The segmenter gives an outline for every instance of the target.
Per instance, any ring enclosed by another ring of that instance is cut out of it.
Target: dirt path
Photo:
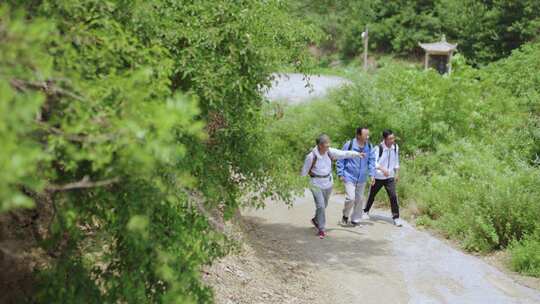
[[[409,225],[399,228],[392,225],[386,211],[375,210],[373,220],[367,221],[360,228],[342,227],[337,224],[345,198],[341,195],[333,195],[327,211],[328,231],[329,237],[323,240],[316,238],[314,229],[308,224],[314,210],[311,194],[307,192],[304,196],[298,198],[290,209],[282,203],[270,202],[264,210],[245,210],[244,215],[245,219],[253,224],[257,238],[254,242],[263,255],[269,250],[279,253],[267,257],[270,264],[292,263],[302,265],[317,283],[317,288],[325,288],[319,292],[320,302],[315,295],[314,303],[533,303],[540,303],[540,292],[520,285],[498,270],[476,257],[465,254],[424,232],[418,231]],[[323,298],[330,295],[332,300],[328,302]]]

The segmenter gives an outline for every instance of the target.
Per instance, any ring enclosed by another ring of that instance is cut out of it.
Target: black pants
[[[398,200],[396,192],[396,183],[393,177],[389,179],[382,180],[376,179],[374,185],[370,187],[369,195],[364,212],[368,212],[372,206],[374,202],[375,197],[383,185],[390,199],[392,215],[393,219],[399,218],[399,211]]]

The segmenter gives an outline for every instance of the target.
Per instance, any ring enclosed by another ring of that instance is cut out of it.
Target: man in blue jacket
[[[372,147],[369,141],[369,129],[365,127],[359,127],[356,131],[356,137],[344,143],[343,150],[351,150],[356,151],[362,154],[363,158],[345,159],[341,159],[337,161],[337,173],[340,179],[344,182],[346,195],[341,223],[345,225],[349,223],[349,218],[351,224],[355,226],[359,224],[363,214],[364,192],[367,180],[369,175],[371,185],[375,182],[375,154],[373,154]]]

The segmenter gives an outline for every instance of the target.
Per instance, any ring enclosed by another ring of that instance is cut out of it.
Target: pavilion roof
[[[438,42],[430,43],[419,43],[420,47],[424,49],[426,52],[431,53],[435,53],[444,54],[449,53],[455,50],[456,50],[457,44],[452,44],[447,42],[444,36],[443,36],[442,40]]]

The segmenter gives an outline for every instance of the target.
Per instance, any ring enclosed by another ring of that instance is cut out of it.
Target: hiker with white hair
[[[330,147],[330,140],[329,136],[325,134],[321,134],[316,140],[316,146],[306,155],[301,174],[303,176],[309,175],[311,179],[310,188],[314,198],[316,210],[315,211],[315,216],[311,221],[313,225],[317,228],[319,237],[322,239],[326,236],[325,223],[326,225],[326,209],[333,187],[332,164],[333,160],[359,157],[358,158],[364,157],[364,154],[358,152],[353,150],[347,151],[336,149]]]

